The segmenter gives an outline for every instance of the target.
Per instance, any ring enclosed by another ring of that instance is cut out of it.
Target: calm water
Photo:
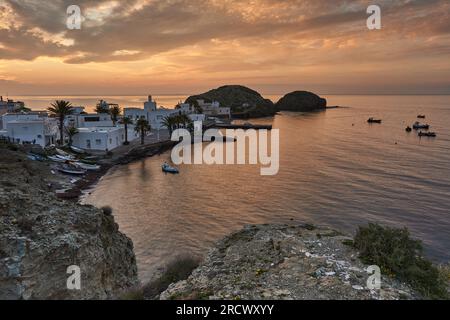
[[[156,269],[178,254],[188,252],[202,256],[216,240],[248,223],[271,223],[295,221],[327,225],[351,233],[358,225],[373,221],[396,227],[408,226],[414,235],[424,241],[428,255],[437,261],[449,261],[450,230],[450,96],[328,96],[330,105],[344,105],[350,107],[309,114],[284,113],[274,118],[253,121],[260,123],[271,123],[280,130],[280,170],[278,175],[270,177],[259,176],[259,166],[180,166],[181,174],[176,176],[162,174],[160,165],[171,157],[169,153],[116,168],[102,179],[85,201],[98,206],[111,205],[121,229],[134,241],[141,279],[146,281]],[[426,120],[439,135],[436,139],[420,138],[414,133],[405,133],[405,127],[415,121],[418,113],[427,114]],[[369,116],[381,117],[384,121],[382,125],[370,125],[365,122]]]

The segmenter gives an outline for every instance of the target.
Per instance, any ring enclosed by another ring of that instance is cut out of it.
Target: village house
[[[0,135],[5,137],[16,143],[23,144],[36,144],[45,147],[54,144],[59,137],[58,122],[56,119],[48,117],[47,113],[43,112],[31,112],[27,113],[7,113],[2,116],[2,130],[0,131]]]
[[[86,127],[82,128],[78,128],[78,132],[73,138],[73,146],[83,149],[87,150],[96,151],[110,151],[120,146],[124,143],[125,139],[125,131],[123,127]]]

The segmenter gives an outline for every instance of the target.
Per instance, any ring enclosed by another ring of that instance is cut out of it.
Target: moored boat
[[[179,172],[180,171],[176,168],[171,166],[167,163],[164,163],[162,166],[162,171],[168,173],[178,174]]]
[[[380,119],[375,119],[372,117],[368,119],[367,122],[370,123],[377,123],[381,124],[382,122],[382,120]]]
[[[60,156],[66,158],[74,160],[72,159],[76,158],[72,155],[60,149],[56,148],[55,149],[56,153]]]
[[[418,115],[417,118],[421,119],[425,119],[427,117],[424,115]]]
[[[422,124],[419,122],[415,122],[413,125],[413,129],[416,130],[422,129],[424,130],[428,130],[430,127],[430,125],[426,124]]]
[[[418,137],[435,137],[438,135],[434,132],[424,132],[420,131],[418,135],[420,136]]]
[[[407,132],[411,132],[412,130],[413,129],[409,126],[405,129]]]

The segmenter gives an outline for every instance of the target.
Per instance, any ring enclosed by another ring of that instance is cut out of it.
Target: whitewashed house
[[[83,149],[87,150],[98,151],[110,151],[120,146],[124,143],[125,139],[125,131],[123,127],[86,127],[82,128],[78,128],[78,132],[73,138],[73,146]]]
[[[29,113],[20,113],[6,114],[2,116],[2,135],[12,140],[13,142],[22,144],[24,143],[37,144],[44,147],[57,143],[56,142],[59,137],[58,122],[55,118],[49,118],[46,113],[40,112],[31,112]]]
[[[0,95],[0,115],[2,115],[8,113],[16,112],[25,107],[25,106],[24,102],[11,100],[11,99],[4,100],[2,95],[1,97]]]
[[[227,107],[220,107],[220,103],[218,101],[206,102],[206,101],[202,99],[198,99],[197,102],[199,106],[207,117],[230,118],[231,118],[231,109]]]
[[[65,124],[68,127],[73,126],[71,127],[81,128],[104,127],[113,127],[113,122],[109,114],[85,114],[81,113],[79,114],[73,114],[66,117]]]
[[[134,122],[138,119],[143,117],[148,121],[150,125],[153,130],[157,130],[166,129],[163,124],[164,117],[172,116],[180,114],[187,113],[187,110],[183,109],[173,109],[157,108],[156,102],[152,100],[152,96],[148,96],[148,100],[144,104],[144,109],[138,108],[124,108],[124,116],[131,118]]]

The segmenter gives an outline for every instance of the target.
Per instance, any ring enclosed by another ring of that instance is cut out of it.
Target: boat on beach
[[[178,174],[179,172],[180,171],[176,168],[171,166],[167,163],[164,163],[162,166],[162,171],[166,173]]]
[[[417,118],[421,119],[425,119],[427,117],[424,115],[418,115]]]
[[[55,149],[56,153],[60,156],[65,158],[74,160],[75,158],[74,156],[60,149],[56,148]]]
[[[48,156],[47,158],[52,161],[60,163],[64,163],[68,161],[68,160],[61,158],[57,156]]]
[[[405,129],[407,133],[408,132],[411,132],[412,130],[413,129],[409,126]]]
[[[96,165],[88,164],[80,162],[72,162],[72,164],[79,168],[84,169],[82,170],[93,171],[97,171],[101,169],[101,167],[100,165]]]
[[[72,175],[84,175],[86,172],[86,170],[76,168],[76,167],[68,165],[62,165],[58,167],[57,170],[65,174]]]
[[[70,146],[70,149],[74,152],[80,154],[85,154],[86,152],[85,150],[78,148],[74,146]]]

